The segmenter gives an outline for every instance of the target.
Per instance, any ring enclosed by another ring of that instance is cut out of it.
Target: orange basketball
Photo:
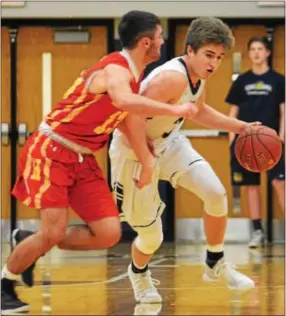
[[[265,126],[260,126],[247,127],[238,137],[235,144],[235,154],[239,163],[246,169],[253,172],[260,172],[269,170],[273,168],[279,161],[282,154],[282,143],[280,139],[275,130],[272,129]]]

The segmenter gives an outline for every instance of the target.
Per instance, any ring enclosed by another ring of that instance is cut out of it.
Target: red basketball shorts
[[[81,156],[83,159],[76,153],[64,147],[58,143],[39,132],[35,132],[28,140],[23,149],[20,156],[19,167],[19,174],[15,185],[12,192],[15,197],[26,205],[30,207],[39,209],[72,207],[75,212],[86,222],[102,219],[108,217],[118,216],[118,211],[111,192],[94,156],[90,155]]]

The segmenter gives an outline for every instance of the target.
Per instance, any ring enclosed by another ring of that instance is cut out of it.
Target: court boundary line
[[[51,284],[47,286],[54,286],[58,287],[65,286],[77,286],[101,284],[109,284],[114,283],[123,279],[127,277],[129,273],[125,272],[118,275],[107,280],[99,281],[95,281],[80,283],[76,283],[58,284]],[[168,258],[160,258],[162,259],[155,260],[149,264],[150,267],[155,266],[160,263],[168,260]],[[39,287],[46,286],[48,285],[38,284],[33,286],[34,287]],[[73,281],[76,282],[78,281]]]

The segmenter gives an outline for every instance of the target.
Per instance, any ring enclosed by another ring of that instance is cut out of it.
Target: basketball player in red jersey
[[[26,205],[39,210],[41,221],[41,229],[36,233],[20,230],[13,231],[14,249],[2,271],[1,288],[1,309],[4,314],[28,311],[30,306],[18,299],[15,289],[15,282],[22,276],[22,281],[29,286],[33,285],[33,270],[36,260],[57,244],[61,249],[78,250],[104,249],[112,246],[118,242],[121,235],[120,222],[117,209],[106,181],[93,154],[106,145],[113,130],[125,119],[128,126],[132,128],[133,121],[128,119],[127,112],[142,115],[163,115],[192,117],[196,110],[194,105],[189,103],[176,107],[137,95],[143,71],[147,64],[159,59],[161,45],[163,44],[162,31],[159,18],[152,13],[137,11],[131,11],[122,18],[119,27],[119,34],[124,50],[107,55],[94,66],[82,73],[55,108],[40,125],[39,129],[30,137],[21,154],[19,165],[19,175],[12,194]],[[137,185],[141,187],[151,182],[152,156],[148,149],[145,132],[137,129],[132,130],[130,141],[142,166],[142,171]],[[69,205],[88,225],[82,225],[67,227]]]

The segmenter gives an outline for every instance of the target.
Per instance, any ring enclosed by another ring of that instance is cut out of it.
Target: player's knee
[[[228,210],[227,205],[227,196],[226,191],[223,185],[222,184],[220,185],[215,186],[207,193],[204,203],[205,201],[205,209],[208,214],[214,216],[222,216],[226,215]]]
[[[121,237],[121,226],[119,217],[109,217],[92,223],[88,223],[91,230],[96,237],[102,241],[101,244],[101,248],[109,248],[115,245],[120,241]]]
[[[157,249],[158,250],[161,245],[163,241],[163,233],[161,230],[159,233],[153,234],[147,235],[149,234],[141,234],[137,236],[135,240],[135,244],[139,251],[140,251],[144,254],[149,255],[155,253]]]
[[[121,237],[121,231],[120,227],[117,227],[116,229],[111,232],[108,233],[103,237],[105,241],[105,248],[109,248],[114,246],[115,245],[120,241]]]
[[[68,210],[67,208],[46,208],[41,210],[41,228],[39,232],[41,239],[42,246],[44,249],[44,253],[50,249],[54,246],[58,244],[63,238],[65,234],[67,228]]]
[[[43,253],[47,252],[49,250],[54,246],[58,244],[63,238],[66,230],[66,227],[60,228],[62,227],[55,227],[42,231],[40,231],[40,233],[42,240]]]
[[[216,204],[220,203],[226,199],[226,192],[225,188],[221,185],[222,186],[218,186],[213,188],[212,189],[208,194],[208,197],[209,201],[215,204]]]

